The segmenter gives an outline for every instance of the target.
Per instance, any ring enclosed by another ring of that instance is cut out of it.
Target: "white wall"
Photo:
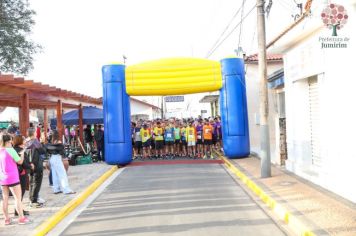
[[[130,105],[131,115],[144,114],[148,115],[149,117],[149,119],[153,119],[153,111],[152,107],[141,103],[134,100],[130,100]]]
[[[301,40],[296,45],[285,52],[285,79],[287,130],[288,160],[286,164],[287,169],[356,203],[356,190],[355,186],[356,170],[355,136],[356,132],[356,110],[355,106],[356,96],[355,90],[356,86],[354,54],[356,50],[356,34],[354,29],[356,13],[356,9],[343,2],[345,7],[348,11],[349,21],[339,32],[339,36],[349,37],[350,41],[347,49],[338,49],[334,48],[322,49],[319,40],[319,36],[326,37],[331,36],[331,30],[324,28],[311,37]],[[322,164],[320,168],[311,165],[310,141],[309,104],[308,98],[306,77],[317,75],[319,80],[320,122],[321,131],[320,136],[321,156]],[[308,21],[293,32],[296,38],[308,25]],[[319,20],[311,17],[310,22]],[[318,15],[317,8],[314,13]]]
[[[251,151],[260,154],[260,128],[259,124],[256,124],[256,115],[259,116],[259,87],[258,68],[258,64],[247,64],[246,67],[246,77],[245,75],[246,85],[247,100],[248,112],[249,125],[250,137],[250,141]],[[279,157],[276,152],[275,120],[277,115],[275,105],[275,98],[272,94],[272,90],[269,90],[269,109],[270,113],[269,118],[270,138],[271,158],[271,163],[279,163]],[[276,71],[283,67],[283,62],[274,62],[268,64],[268,74],[271,74]]]

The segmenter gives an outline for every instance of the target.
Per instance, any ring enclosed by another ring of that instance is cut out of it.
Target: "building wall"
[[[245,75],[246,83],[248,114],[249,123],[250,139],[251,151],[258,154],[260,153],[260,136],[259,113],[259,87],[258,68],[258,64],[246,64],[246,77]],[[271,162],[274,163],[279,164],[279,158],[278,153],[276,147],[276,122],[278,122],[276,107],[276,102],[273,90],[269,90],[269,118],[270,138],[271,158]],[[268,74],[271,74],[276,71],[283,67],[283,62],[273,62],[268,64]]]
[[[339,36],[351,38],[347,49],[337,48],[322,49],[318,37],[331,37],[331,30],[322,27],[311,36],[302,38],[294,45],[286,50],[284,58],[286,102],[287,134],[288,158],[286,165],[287,169],[356,203],[356,190],[355,186],[356,172],[356,153],[354,148],[356,128],[356,111],[354,103],[356,100],[354,72],[354,52],[356,52],[356,34],[353,28],[356,24],[356,9],[347,4],[343,4],[349,13],[349,22],[339,32]],[[319,88],[319,126],[320,158],[321,162],[318,166],[312,163],[311,144],[311,121],[309,116],[308,77],[317,77]],[[293,31],[293,36],[297,37],[311,25],[320,19],[311,17],[301,26]],[[318,9],[314,9],[315,15],[319,16]]]
[[[149,119],[153,119],[154,114],[153,111],[152,107],[141,103],[134,100],[130,100],[130,103],[131,115],[145,114],[149,116]]]

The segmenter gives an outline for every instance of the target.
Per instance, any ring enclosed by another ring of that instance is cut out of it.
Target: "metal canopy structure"
[[[82,106],[102,106],[102,99],[96,98],[70,91],[62,89],[30,80],[26,80],[21,77],[16,77],[13,75],[0,75],[0,106],[19,107],[19,124],[21,133],[24,134],[29,126],[29,109],[44,109],[44,125],[45,132],[46,134],[48,125],[47,114],[47,109],[56,109],[57,113],[57,119],[59,121],[57,128],[61,136],[63,132],[62,116],[64,108],[79,109],[79,124],[81,140],[82,140],[82,131],[83,127],[82,120]]]
[[[74,92],[62,89],[30,80],[26,80],[20,77],[15,77],[12,75],[0,75],[0,106],[4,106],[21,107],[21,99],[24,94],[27,94],[29,102],[29,109],[56,108],[58,100],[62,100],[62,108],[78,108],[79,103],[86,103],[89,105],[101,105],[101,99],[95,98]]]

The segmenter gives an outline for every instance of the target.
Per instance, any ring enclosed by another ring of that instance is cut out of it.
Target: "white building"
[[[12,122],[19,123],[19,109],[15,107],[2,107],[0,110],[0,122]],[[34,123],[38,123],[39,121],[38,116],[37,118],[36,110],[30,110],[29,119],[30,122]]]
[[[134,122],[140,119],[148,120],[147,119],[151,120],[153,119],[160,118],[161,116],[161,109],[158,107],[148,103],[132,97],[130,97],[130,104],[131,114],[131,118]]]
[[[246,89],[248,112],[249,123],[250,141],[251,153],[260,156],[261,147],[259,115],[259,89],[258,60],[257,54],[245,57],[245,73]],[[271,158],[271,162],[277,164],[282,164],[279,148],[280,130],[279,123],[280,115],[277,108],[279,106],[277,96],[281,93],[283,93],[283,89],[277,92],[269,89],[269,118],[270,140]],[[267,73],[271,74],[283,67],[282,55],[269,54],[267,57]]]
[[[336,4],[342,4],[348,13],[348,22],[338,32],[338,36],[332,36],[332,30],[323,25],[321,17],[322,10],[328,6],[328,0],[313,1],[311,12],[313,14],[305,19],[288,33],[272,48],[271,52],[284,54],[285,91],[287,130],[287,139],[288,159],[286,163],[286,169],[356,203],[356,190],[355,185],[356,173],[355,169],[356,165],[355,139],[356,129],[356,114],[355,103],[356,99],[355,65],[354,59],[356,50],[356,1],[332,1]],[[326,48],[322,43],[329,41],[331,47]],[[334,44],[334,40],[342,43],[341,48]]]

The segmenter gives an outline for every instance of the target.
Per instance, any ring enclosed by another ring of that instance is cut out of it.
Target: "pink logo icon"
[[[330,29],[332,29],[332,36],[337,36],[337,30],[341,29],[347,22],[348,18],[347,12],[343,5],[335,4],[331,3],[322,11],[321,15],[323,23]]]

